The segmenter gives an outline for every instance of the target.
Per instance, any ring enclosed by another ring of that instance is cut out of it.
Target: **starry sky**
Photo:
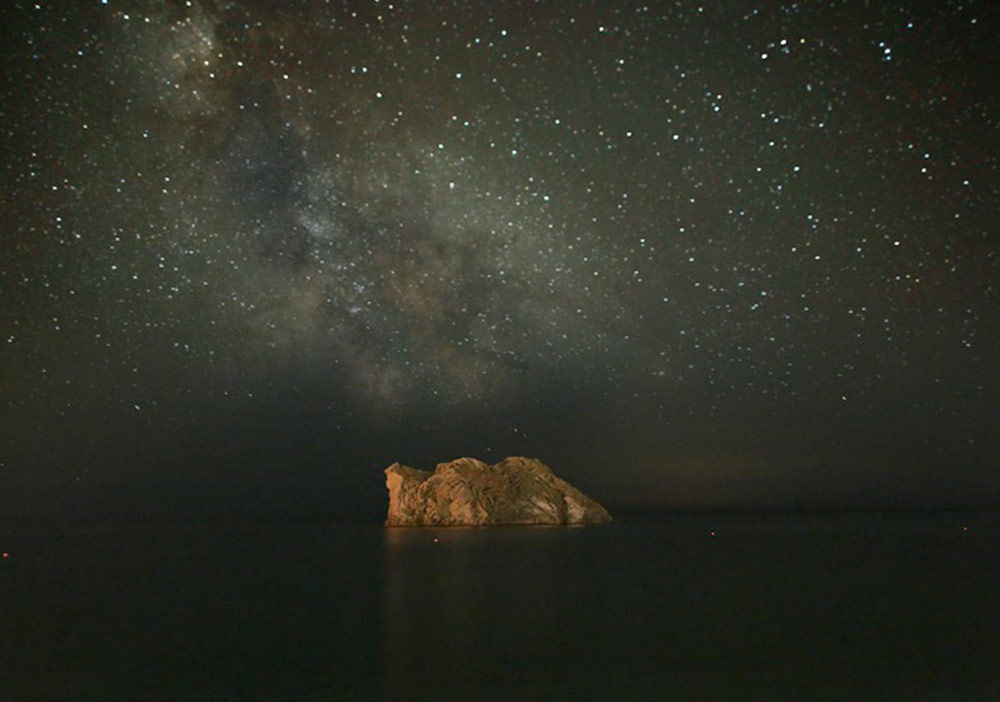
[[[993,49],[1000,11],[990,2],[351,2],[42,0],[6,3],[0,11],[0,505],[3,516],[375,513],[384,509],[383,467],[396,460],[424,468],[457,456],[532,455],[610,506],[994,504],[1000,500],[1000,335],[997,213],[1000,209],[1000,60]]]

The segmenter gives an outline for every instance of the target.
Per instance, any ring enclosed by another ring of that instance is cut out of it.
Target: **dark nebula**
[[[8,2],[0,12],[0,222],[0,517],[375,514],[384,504],[381,468],[396,460],[423,467],[455,457],[535,456],[609,506],[995,504],[1000,496],[1000,328],[997,214],[1000,208],[998,9],[990,2],[883,3],[369,2],[39,2]]]

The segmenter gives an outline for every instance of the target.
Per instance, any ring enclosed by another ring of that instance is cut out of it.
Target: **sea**
[[[868,512],[657,512],[620,516],[613,525],[592,527],[385,528],[375,521],[147,524],[41,524],[0,526],[0,700],[293,700],[1000,700],[1000,514],[988,511]]]

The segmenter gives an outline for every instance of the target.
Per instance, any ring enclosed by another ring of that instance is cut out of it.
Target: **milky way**
[[[996,11],[985,2],[797,4],[130,2],[15,2],[2,11],[2,434],[7,510],[17,514],[229,508],[294,511],[365,509],[377,500],[380,467],[398,459],[420,465],[469,453],[488,460],[514,453],[539,456],[603,500],[625,504],[959,503],[1000,498],[998,423],[998,141]]]

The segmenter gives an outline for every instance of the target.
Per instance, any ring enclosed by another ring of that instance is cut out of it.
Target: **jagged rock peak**
[[[439,464],[433,472],[420,470],[395,462],[385,470],[389,501],[386,526],[440,526],[522,524],[595,524],[612,522],[612,518],[605,508],[553,473],[547,465],[537,459],[520,457],[509,457],[494,465],[466,457]]]

